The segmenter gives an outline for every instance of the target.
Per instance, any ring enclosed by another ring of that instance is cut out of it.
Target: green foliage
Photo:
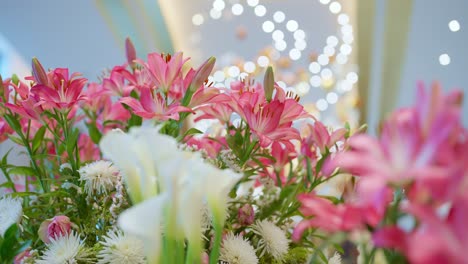
[[[22,241],[20,237],[21,232],[17,224],[12,224],[6,231],[3,237],[0,236],[0,263],[13,263],[15,256],[27,249],[30,245],[32,241]]]

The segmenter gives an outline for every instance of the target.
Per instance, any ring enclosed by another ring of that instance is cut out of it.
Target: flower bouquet
[[[365,133],[365,126],[353,130],[347,125],[333,131],[304,110],[296,95],[276,85],[272,68],[267,68],[263,82],[246,79],[235,81],[228,87],[212,87],[209,76],[216,60],[212,57],[196,69],[190,68],[182,54],[148,54],[146,61],[138,58],[131,42],[126,40],[127,62],[113,68],[103,75],[98,83],[89,82],[78,74],[59,68],[46,71],[37,59],[32,59],[32,75],[21,81],[16,75],[0,81],[0,140],[9,140],[15,144],[0,160],[0,167],[5,180],[1,183],[0,212],[0,263],[214,263],[237,264],[278,263],[460,263],[467,263],[462,250],[468,246],[468,229],[464,221],[468,218],[468,196],[464,190],[468,185],[468,132],[460,123],[461,93],[443,94],[436,83],[429,92],[420,85],[415,106],[395,111],[384,121],[377,139]],[[12,155],[26,159],[22,164],[11,163]]]

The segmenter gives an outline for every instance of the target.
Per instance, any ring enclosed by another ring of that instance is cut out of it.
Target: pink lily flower
[[[447,103],[448,97],[436,97],[428,98],[421,94],[415,109],[405,109],[395,112],[384,125],[379,141],[367,135],[355,135],[348,141],[349,151],[339,153],[331,160],[332,168],[337,166],[353,174],[361,177],[359,189],[368,196],[373,193],[378,196],[388,184],[392,184],[404,187],[415,181],[424,182],[446,182],[449,178],[450,173],[438,171],[450,168],[449,164],[444,165],[439,162],[441,155],[453,152],[453,148],[450,148],[450,138],[458,131],[459,123],[459,108]],[[438,110],[431,113],[432,119],[426,117],[421,124],[422,117],[426,111],[433,108]],[[433,189],[437,189],[437,185],[433,185]],[[433,102],[428,105],[428,101]]]
[[[124,97],[129,96],[134,87],[133,87],[125,83],[126,78],[125,73],[131,74],[126,70],[126,69],[121,66],[117,66],[112,69],[109,78],[107,78],[103,79],[102,84],[102,88],[105,90],[109,91],[118,96],[122,96]],[[132,78],[134,78],[133,75]]]
[[[191,108],[184,107],[175,102],[174,101],[171,105],[167,105],[166,101],[160,93],[153,94],[153,91],[149,89],[142,89],[140,97],[140,101],[132,97],[125,97],[120,99],[120,102],[129,106],[133,111],[137,115],[149,119],[153,118],[161,121],[165,121],[169,119],[179,120],[179,112],[192,112]]]
[[[3,118],[1,119],[0,120],[0,143],[1,143],[8,139],[8,135],[10,135],[14,132],[13,130]]]
[[[95,144],[87,134],[80,134],[78,141],[78,145],[80,158],[81,161],[93,161],[98,160],[101,158],[100,151],[98,145]]]
[[[156,53],[152,53],[148,54],[147,59],[148,62],[146,63],[139,61],[145,68],[148,72],[150,76],[155,84],[155,86],[166,94],[169,92],[173,83],[182,78],[182,67],[188,59],[183,59],[183,54],[179,52],[172,56],[168,54],[167,55]]]
[[[85,100],[86,98],[82,93],[82,91],[87,79],[83,78],[78,78],[79,74],[78,73],[74,73],[70,76],[67,68],[58,68],[48,73],[48,85],[40,84],[36,84],[31,88],[31,92],[39,97],[39,105],[45,106],[47,108],[66,109],[70,109],[79,101]]]
[[[289,170],[288,166],[291,160],[295,159],[297,157],[297,153],[294,147],[292,147],[288,144],[284,144],[274,141],[271,146],[270,155],[275,158],[275,162],[267,158],[258,158],[263,164],[266,167],[260,171],[259,174],[260,177],[269,177],[276,182],[278,177],[277,178],[277,174],[281,180],[281,184],[286,184]]]
[[[313,217],[310,219],[306,218],[299,223],[293,231],[292,238],[295,241],[299,241],[304,231],[310,228],[316,228],[318,227],[330,232],[345,231],[349,231],[362,228],[367,224],[375,225],[380,218],[379,214],[371,207],[364,207],[346,204],[334,205],[330,200],[316,196],[315,194],[300,194],[297,199],[301,202],[300,212],[306,217]]]
[[[376,245],[382,247],[395,249],[401,252],[409,259],[411,263],[419,264],[456,263],[466,263],[466,255],[464,251],[468,246],[468,241],[466,238],[468,235],[468,229],[466,225],[466,220],[468,216],[468,200],[464,198],[454,200],[446,216],[435,213],[437,209],[427,205],[409,204],[405,207],[405,211],[416,217],[420,223],[412,230],[408,231],[404,231],[395,226],[388,226],[381,229],[374,233],[373,240]]]
[[[321,154],[325,153],[326,149],[332,149],[338,141],[343,141],[346,133],[346,129],[342,128],[336,130],[331,133],[324,124],[317,120],[313,125],[307,123],[308,136],[302,140],[305,148],[310,148],[315,147],[319,149]]]
[[[255,105],[247,104],[242,109],[241,116],[244,117],[251,130],[256,134],[260,141],[260,145],[263,147],[267,147],[274,141],[286,141],[294,139],[300,140],[299,132],[294,127],[280,127],[280,119],[284,111],[289,111],[285,108],[285,104],[275,100],[269,103],[265,103],[261,105]]]
[[[199,107],[197,111],[201,113],[198,117],[196,117],[194,121],[197,122],[204,119],[216,119],[220,121],[222,125],[230,123],[230,119],[233,112],[232,108],[227,105],[228,104],[221,103],[217,103],[215,104],[207,105]]]

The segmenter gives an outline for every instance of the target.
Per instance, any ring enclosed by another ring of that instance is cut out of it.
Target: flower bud
[[[199,89],[202,84],[207,80],[209,75],[212,71],[214,67],[216,61],[215,57],[211,57],[205,61],[197,70],[190,86],[190,89],[194,92],[198,89]]]
[[[126,38],[125,43],[125,48],[127,60],[128,64],[132,66],[134,64],[134,60],[136,60],[136,51],[134,46],[130,38]]]
[[[201,256],[201,264],[209,264],[209,255],[205,252],[203,252]]]
[[[44,85],[48,85],[48,77],[46,72],[41,64],[38,59],[34,57],[32,60],[32,72],[36,83]]]
[[[40,226],[39,231],[38,229],[38,234],[40,238],[43,242],[48,243],[50,242],[50,239],[57,239],[57,238],[66,234],[70,232],[71,227],[71,223],[70,219],[66,216],[59,215],[52,218],[53,219],[48,219],[43,222]]]
[[[273,92],[275,88],[274,76],[273,69],[270,65],[265,72],[263,87],[264,87],[265,95],[265,97],[267,101],[271,101],[272,100]]]
[[[249,225],[253,224],[255,219],[254,218],[255,216],[253,207],[249,204],[244,204],[238,211],[238,220],[239,224],[244,225]]]
[[[31,257],[31,249],[29,248],[15,256],[14,260],[14,264],[19,264],[24,263],[24,261],[30,257]]]

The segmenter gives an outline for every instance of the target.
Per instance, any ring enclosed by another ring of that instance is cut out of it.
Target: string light
[[[267,33],[274,32],[272,31],[276,28],[275,27],[274,23],[268,20],[264,22],[262,26],[263,31]]]
[[[448,54],[443,54],[439,56],[439,63],[443,66],[449,65],[451,61],[451,60]]]
[[[204,20],[203,16],[200,14],[195,14],[192,18],[192,23],[197,26],[199,26],[203,24]]]
[[[240,69],[236,66],[232,66],[228,69],[228,73],[231,77],[235,77],[239,76],[240,72]]]
[[[321,77],[317,75],[313,75],[310,79],[309,81],[311,85],[311,86],[316,87],[320,87],[322,81]]]
[[[285,18],[285,14],[284,13],[280,11],[276,11],[273,16],[273,18],[276,23],[280,23],[284,22]]]
[[[329,7],[330,12],[332,12],[333,14],[337,14],[341,11],[341,7],[342,8],[340,3],[336,2],[332,2]]]
[[[460,25],[458,21],[457,20],[454,20],[450,21],[448,25],[450,30],[453,32],[456,32],[460,30]]]
[[[300,50],[299,50],[295,48],[291,49],[289,53],[289,57],[293,60],[297,60],[300,59],[301,55],[301,54]]]
[[[275,30],[272,34],[272,38],[277,41],[285,39],[284,38],[284,33],[280,30]]]
[[[280,41],[276,41],[275,44],[275,48],[279,51],[284,51],[287,47],[287,43],[283,40],[278,40]]]
[[[296,40],[300,39],[303,40],[305,39],[305,32],[303,30],[299,29],[295,31],[293,35]]]
[[[213,80],[217,82],[223,82],[225,78],[225,75],[223,71],[216,71],[213,75]]]
[[[210,12],[210,17],[216,20],[217,19],[221,18],[222,14],[222,12],[216,9],[211,9]]]
[[[349,56],[352,52],[352,44],[354,40],[353,31],[349,15],[342,13],[342,5],[336,0],[319,0],[320,4],[327,5],[331,14],[335,14],[339,27],[339,34],[329,36],[326,40],[326,44],[323,48],[321,54],[317,54],[317,59],[309,64],[308,71],[311,76],[308,82],[301,82],[294,87],[287,87],[284,82],[284,89],[291,89],[303,95],[310,91],[310,87],[321,87],[325,89],[330,89],[336,83],[336,90],[341,93],[349,91],[353,88],[353,84],[357,82],[358,76],[356,72],[348,72],[344,80],[343,79],[333,80],[333,72],[328,65],[333,61],[338,64],[342,65],[348,63]],[[277,60],[281,58],[280,53],[285,51],[289,45],[288,58],[294,61],[298,60],[303,56],[302,52],[307,49],[306,33],[299,27],[299,23],[292,19],[286,20],[286,14],[281,11],[275,11],[270,19],[265,19],[261,25],[264,32],[271,34],[273,41],[273,49],[266,55],[259,56],[256,61],[245,61],[241,69],[235,65],[224,69],[230,77],[228,79],[224,71],[217,71],[212,78],[216,82],[225,84],[240,76],[245,76],[250,73],[255,73],[258,67],[264,68],[270,64],[270,60]],[[265,17],[267,13],[267,8],[263,5],[261,5],[259,0],[246,0],[246,5],[243,5],[237,1],[213,0],[213,7],[205,18],[203,14],[195,14],[192,18],[193,24],[199,26],[203,24],[206,17],[214,19],[219,19],[223,17],[223,12],[229,4],[232,15],[239,16],[244,14],[245,8],[249,7],[253,9],[255,16],[260,17]],[[316,106],[319,111],[324,111],[331,105],[338,101],[338,94],[329,91],[325,99],[318,100]],[[449,21],[449,29],[454,32],[460,30],[460,24],[455,20]],[[443,65],[447,65],[451,62],[447,54],[442,54],[439,58],[439,62]],[[292,34],[294,43],[286,36],[287,34]],[[288,33],[280,29],[282,23],[287,31],[292,33]]]
[[[252,73],[254,72],[256,68],[255,63],[251,62],[252,61],[248,61],[244,63],[244,70],[248,73]]]
[[[264,56],[260,56],[257,60],[257,64],[262,67],[267,67],[269,63],[269,61],[268,57]]]
[[[324,99],[320,99],[316,102],[316,106],[319,111],[323,111],[327,110],[328,106],[328,102]]]
[[[254,7],[258,5],[259,1],[260,0],[247,0],[247,4],[252,7]]]
[[[222,0],[215,0],[213,3],[213,9],[220,11],[222,11],[225,7],[225,2]]]
[[[310,72],[315,74],[320,72],[321,68],[321,65],[320,64],[316,62],[313,62],[309,64],[309,70]]]
[[[338,95],[335,92],[331,92],[327,94],[326,99],[329,104],[333,104],[337,103],[338,99]]]
[[[231,10],[234,15],[238,16],[242,14],[244,10],[243,6],[242,5],[237,3],[238,4],[234,4],[232,7],[232,10]]]
[[[286,25],[287,30],[288,30],[292,32],[296,31],[298,29],[298,25],[297,21],[293,20],[289,20]]]
[[[303,96],[307,94],[309,92],[310,88],[309,84],[306,82],[300,82],[296,87],[296,91],[298,96]]]
[[[256,16],[263,17],[266,13],[266,8],[262,5],[258,5],[254,8],[254,12]]]

